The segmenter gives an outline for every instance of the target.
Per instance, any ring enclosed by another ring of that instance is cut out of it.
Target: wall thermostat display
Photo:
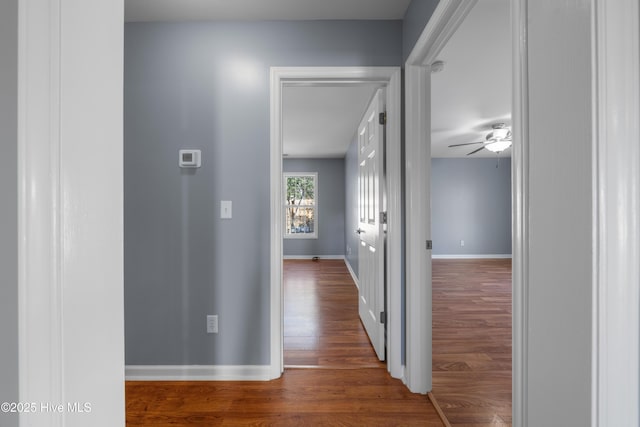
[[[183,168],[199,168],[201,165],[201,150],[179,150],[179,166]]]

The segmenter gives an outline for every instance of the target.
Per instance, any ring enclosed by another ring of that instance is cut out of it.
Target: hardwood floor
[[[386,370],[377,368],[343,370],[321,369],[287,369],[281,379],[265,382],[127,382],[126,388],[127,402],[127,426],[401,426],[443,426],[427,396],[411,394],[401,382],[390,378]]]
[[[379,362],[359,319],[358,310],[358,292],[343,260],[285,260],[284,265],[284,360],[285,366],[309,366],[332,367],[338,369],[360,367],[385,368],[384,363]]]
[[[512,311],[511,292],[511,260],[433,260],[433,393],[452,426],[510,426],[512,421],[511,388],[511,315]]]
[[[286,261],[284,270],[285,286],[285,365],[314,365],[314,368],[287,368],[280,379],[266,382],[126,382],[127,426],[426,426],[443,426],[442,422],[427,396],[413,394],[399,381],[390,377],[384,364],[378,361],[359,320],[357,312],[357,291],[343,261]]]

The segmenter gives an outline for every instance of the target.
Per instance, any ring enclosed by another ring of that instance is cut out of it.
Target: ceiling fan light
[[[483,147],[490,151],[497,153],[501,152],[508,148],[512,145],[512,141],[510,140],[498,140],[494,142],[486,145]]]
[[[492,133],[491,134],[491,139],[494,140],[501,140],[506,139],[509,133],[509,129],[507,128],[500,128],[498,129],[494,129]]]

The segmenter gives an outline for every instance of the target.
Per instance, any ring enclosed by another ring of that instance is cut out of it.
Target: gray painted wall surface
[[[358,227],[358,162],[357,139],[355,135],[353,140],[349,146],[345,159],[345,243],[346,245],[345,250],[346,258],[356,276],[358,275],[358,258],[359,238],[355,231]]]
[[[270,363],[270,287],[269,85],[269,66],[399,66],[402,60],[401,21],[315,21],[309,22],[211,23],[138,23],[125,25],[125,318],[126,363],[132,365],[177,364],[261,365]],[[182,171],[176,166],[179,148],[202,149],[202,167],[196,171]],[[205,314],[219,314],[220,334],[205,334]],[[233,200],[233,220],[219,220],[220,200]]]
[[[5,0],[0,3],[0,78],[0,197],[3,202],[0,206],[0,339],[2,343],[0,347],[0,402],[18,402],[18,371],[19,367],[18,348],[18,243],[17,231],[18,227],[17,208],[18,204],[17,137],[18,124],[17,120],[18,48],[18,2],[14,0]],[[0,412],[0,425],[10,427],[18,426],[18,415]]]
[[[480,158],[433,158],[431,164],[431,198],[433,255],[465,255],[511,254],[511,170],[510,159],[502,159]],[[464,240],[465,246],[460,245],[460,240]]]
[[[585,0],[559,3],[554,0],[541,0],[528,3],[530,156],[529,189],[529,284],[528,303],[529,325],[527,397],[528,401],[528,426],[548,425],[551,419],[556,426],[586,426],[591,424],[591,368],[592,210],[591,145],[592,137],[591,86],[591,1]]]
[[[318,234],[318,239],[283,239],[283,252],[285,256],[290,255],[345,255],[345,248],[344,241],[345,235],[345,164],[344,159],[283,159],[283,172],[317,172],[318,185],[317,202],[318,210],[317,214]]]
[[[428,21],[432,15],[440,0],[412,0],[405,14],[403,22],[403,63],[407,59],[419,37],[422,33]]]

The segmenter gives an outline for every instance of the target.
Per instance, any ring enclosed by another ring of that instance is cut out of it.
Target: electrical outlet
[[[207,324],[207,333],[218,333],[218,315],[208,315],[206,316]]]
[[[464,240],[460,240],[460,246],[463,247],[465,246],[465,244]]]

